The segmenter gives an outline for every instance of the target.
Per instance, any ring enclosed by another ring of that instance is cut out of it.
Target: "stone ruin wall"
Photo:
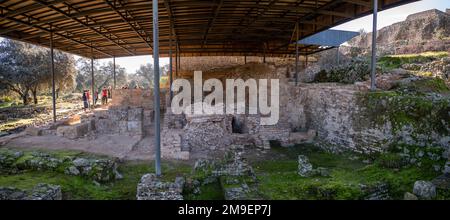
[[[367,117],[368,107],[359,101],[360,94],[367,94],[367,87],[361,84],[349,85],[344,85],[332,83],[301,83],[297,86],[285,79],[287,67],[277,67],[261,64],[250,64],[232,69],[228,69],[219,75],[233,78],[242,73],[248,78],[254,76],[264,70],[257,78],[280,78],[280,119],[278,125],[268,126],[260,126],[260,115],[225,115],[197,116],[173,115],[170,108],[166,109],[163,120],[161,136],[163,158],[187,160],[193,157],[214,155],[227,150],[230,145],[253,146],[263,149],[269,149],[271,142],[275,141],[284,146],[313,141],[320,147],[333,152],[340,152],[348,150],[364,153],[369,153],[385,150],[391,143],[400,141],[408,144],[419,145],[431,144],[449,149],[450,137],[438,134],[413,136],[414,130],[407,128],[394,135],[391,121],[385,121],[381,124],[374,125],[374,119]],[[113,93],[116,99],[108,110],[97,111],[92,115],[84,116],[80,119],[81,123],[69,126],[58,126],[56,134],[72,139],[79,138],[91,132],[110,134],[126,134],[132,136],[141,136],[150,135],[153,121],[153,109],[142,106],[142,99],[146,96],[145,106],[150,105],[152,92],[127,90],[120,93]],[[212,73],[209,77],[216,76]]]
[[[367,111],[370,107],[360,102],[360,97],[368,93],[366,88],[355,85],[342,85],[331,83],[324,83],[320,84],[301,84],[297,87],[292,86],[287,89],[291,95],[288,102],[282,102],[287,104],[282,107],[292,129],[305,130],[315,130],[317,135],[315,141],[318,145],[326,150],[333,152],[340,152],[348,150],[361,153],[368,153],[379,152],[385,150],[393,143],[404,143],[412,145],[424,146],[429,145],[440,146],[448,150],[450,149],[450,138],[444,134],[434,132],[430,135],[422,134],[417,134],[415,128],[407,126],[402,128],[400,131],[395,132],[391,121],[387,120],[382,123],[376,122],[369,114],[374,114]]]
[[[182,156],[174,156],[178,158],[189,158],[189,153],[194,151],[215,152],[232,145],[253,146],[264,148],[270,147],[270,141],[276,141],[285,146],[308,141],[313,138],[317,145],[332,152],[353,151],[363,153],[371,153],[386,150],[391,142],[403,142],[408,144],[421,145],[431,144],[448,148],[450,138],[437,134],[432,137],[412,138],[414,131],[406,129],[395,135],[390,121],[386,121],[381,125],[374,125],[372,119],[364,118],[367,113],[367,106],[357,100],[363,94],[367,94],[368,90],[366,86],[358,84],[352,85],[346,85],[331,83],[303,83],[297,86],[285,79],[286,67],[276,67],[268,65],[260,64],[253,69],[259,69],[263,66],[270,71],[259,76],[253,73],[255,77],[280,78],[280,122],[274,126],[259,126],[259,116],[247,115],[219,115],[200,117],[175,116],[167,113],[164,120],[173,124],[164,127],[163,134],[172,137],[166,140],[162,139],[166,154],[173,156],[185,152]],[[240,72],[232,68],[227,70],[228,75],[219,71],[217,75],[211,73],[207,78],[218,76],[235,76]],[[244,79],[252,77],[252,64],[236,67],[241,70],[245,70]]]
[[[154,98],[152,89],[117,89],[112,91],[112,96],[113,98],[110,106],[114,108],[116,107],[121,108],[127,107],[132,108],[142,108],[152,110],[154,109]],[[167,89],[161,89],[160,93],[161,101],[160,106],[162,110],[165,110],[166,104],[168,101],[167,93],[168,95]]]
[[[96,110],[92,113],[79,117],[77,123],[72,123],[71,125],[57,126],[56,135],[71,139],[75,139],[94,134],[117,134],[142,137],[152,134],[152,124],[154,120],[154,107],[153,92],[148,89],[118,89],[112,91],[112,96],[113,98],[108,108],[109,109]],[[166,108],[167,98],[167,91],[163,89],[161,92],[161,109],[163,113]]]

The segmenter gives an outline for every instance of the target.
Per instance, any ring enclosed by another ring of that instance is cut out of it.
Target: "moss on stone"
[[[411,126],[416,134],[424,134],[428,135],[434,132],[444,135],[449,135],[448,123],[450,120],[448,113],[449,108],[450,110],[449,100],[445,98],[435,98],[422,94],[403,93],[398,91],[384,91],[380,92],[376,92],[364,93],[358,96],[358,103],[368,111],[361,113],[371,124],[369,125],[382,126],[389,122],[391,123],[394,134],[401,130],[406,126]]]

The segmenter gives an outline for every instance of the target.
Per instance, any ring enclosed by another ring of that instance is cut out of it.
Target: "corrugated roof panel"
[[[359,35],[359,33],[357,32],[346,31],[340,30],[326,30],[305,38],[297,42],[300,44],[307,45],[329,46],[336,47],[337,47],[355,37]]]

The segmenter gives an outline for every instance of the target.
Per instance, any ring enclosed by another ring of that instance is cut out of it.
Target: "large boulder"
[[[436,197],[436,188],[434,184],[430,182],[426,181],[416,181],[414,185],[413,192],[416,195],[420,198],[423,199],[432,199]]]

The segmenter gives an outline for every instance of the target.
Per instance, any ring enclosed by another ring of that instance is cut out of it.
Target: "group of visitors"
[[[108,104],[108,100],[112,98],[112,96],[111,87],[103,87],[103,89],[101,91],[101,99],[102,105],[106,105]],[[90,97],[90,91],[88,90],[84,90],[83,93],[82,97],[83,105],[85,111],[90,108],[91,108]],[[97,103],[98,97],[98,91],[95,91],[94,94],[93,101],[93,103],[94,107]]]

